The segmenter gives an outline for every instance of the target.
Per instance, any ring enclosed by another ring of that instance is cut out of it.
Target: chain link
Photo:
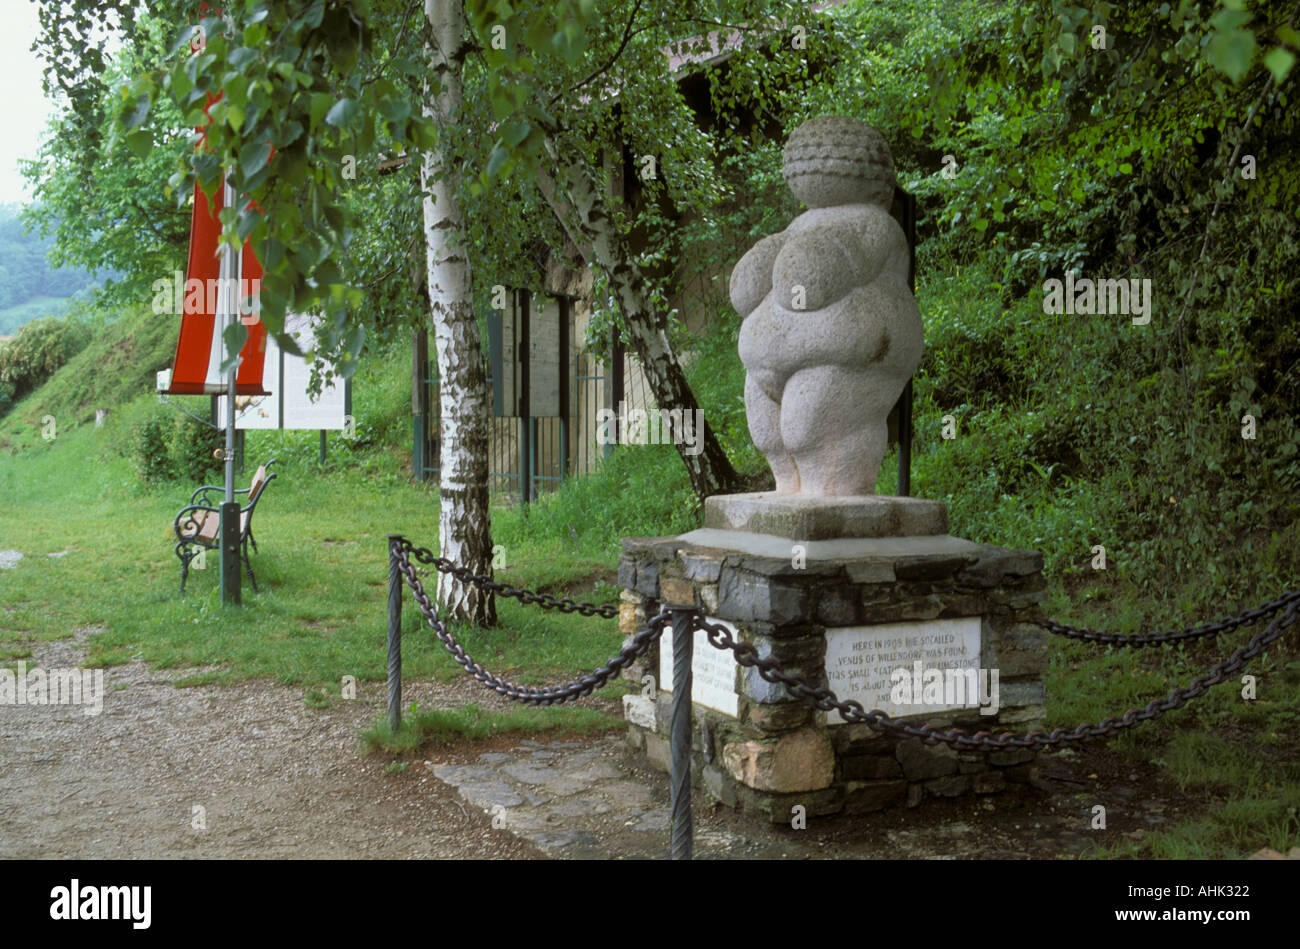
[[[647,627],[635,635],[616,656],[587,675],[559,687],[543,687],[525,686],[499,677],[488,671],[468,654],[438,617],[436,608],[423,587],[409,556],[416,551],[401,540],[394,540],[390,549],[427,622],[458,664],[475,679],[506,698],[526,704],[545,706],[555,705],[589,695],[606,684],[611,677],[647,651],[671,621],[671,615],[665,611],[650,620]],[[570,609],[557,605],[563,612],[573,612],[581,607],[574,603]]]
[[[1300,600],[1300,590],[1288,592],[1274,600],[1231,617],[1178,631],[1169,631],[1147,635],[1129,635],[1100,631],[1059,623],[1053,620],[1029,620],[1051,633],[1069,638],[1117,646],[1138,647],[1188,641],[1213,636],[1253,624]]]
[[[599,605],[518,589],[508,584],[499,583],[486,576],[475,573],[467,568],[459,566],[425,548],[416,548],[405,537],[394,541],[394,549],[400,549],[405,557],[413,557],[420,562],[434,567],[440,572],[452,575],[463,582],[469,582],[480,588],[501,595],[517,599],[526,604],[536,604],[545,609],[556,609],[564,613],[578,613],[584,616],[618,617],[619,606],[611,604]]]
[[[1110,736],[1180,708],[1236,674],[1300,618],[1300,591],[1291,591],[1273,601],[1231,617],[1187,629],[1144,636],[1100,632],[1046,620],[1032,621],[1056,635],[1101,643],[1136,647],[1197,639],[1240,628],[1281,611],[1263,632],[1187,685],[1143,707],[1092,724],[1022,734],[979,732],[902,722],[875,708],[869,712],[856,700],[843,701],[829,689],[782,670],[771,657],[762,659],[753,643],[734,640],[726,626],[708,622],[698,610],[692,612],[693,627],[704,631],[711,646],[732,652],[739,665],[756,668],[763,680],[784,686],[794,696],[823,711],[838,711],[846,722],[864,724],[877,731],[901,738],[917,738],[929,746],[942,743],[957,749],[987,751],[1026,748],[1043,749]],[[524,703],[547,706],[585,696],[605,685],[609,678],[643,654],[673,620],[668,610],[660,613],[614,657],[591,673],[558,688],[523,686],[490,673],[468,655],[440,619],[411,562],[412,558],[489,591],[563,612],[614,618],[619,608],[557,598],[495,582],[399,537],[392,539],[390,549],[425,618],[441,642],[467,673],[504,697]]]

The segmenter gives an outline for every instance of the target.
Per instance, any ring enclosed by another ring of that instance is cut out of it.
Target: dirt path
[[[358,698],[319,712],[303,706],[302,690],[263,682],[175,689],[171,682],[195,671],[156,670],[137,662],[105,670],[102,714],[88,717],[80,706],[0,706],[0,858],[257,858],[412,858],[539,857],[538,850],[506,831],[492,829],[490,817],[462,804],[455,790],[430,776],[422,780],[385,773],[385,760],[360,754],[356,734],[383,711],[382,683],[363,684]],[[86,629],[73,639],[35,645],[27,668],[68,668],[83,660]],[[461,694],[468,682],[451,687],[412,684],[404,698],[427,706],[485,698]],[[195,807],[202,807],[206,829],[195,829]]]
[[[362,754],[356,735],[385,709],[383,683],[365,683],[356,698],[319,711],[305,707],[301,689],[259,681],[230,686],[175,687],[172,683],[196,670],[158,670],[137,663],[106,669],[103,713],[88,717],[81,706],[0,705],[0,858],[665,858],[668,847],[667,779],[627,755],[617,734],[583,739],[501,737],[423,752],[400,773],[387,773],[388,757]],[[1137,838],[1204,804],[1180,794],[1157,770],[1099,746],[1044,760],[1044,781],[991,797],[927,801],[919,808],[814,820],[800,832],[713,805],[698,791],[695,804],[697,855],[706,858],[1072,858],[1099,844]],[[403,700],[429,708],[476,704],[495,711],[510,705],[465,677],[448,684],[407,682]],[[70,640],[36,644],[27,668],[68,669],[84,659],[87,629]],[[1092,807],[1100,802],[1110,815],[1107,831],[1090,830]],[[615,701],[590,697],[581,704],[616,712]],[[195,827],[195,808],[202,808],[203,827]]]

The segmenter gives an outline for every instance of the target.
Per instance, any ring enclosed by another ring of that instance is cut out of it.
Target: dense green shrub
[[[39,386],[59,368],[84,348],[91,336],[88,326],[78,320],[48,317],[26,324],[16,336],[0,349],[0,385],[8,389],[7,401],[16,401]]]
[[[224,445],[224,433],[185,415],[181,415],[175,419],[170,435],[169,453],[176,477],[185,482],[199,484],[209,480],[209,476],[222,471],[222,462],[213,454]]]
[[[163,412],[156,411],[149,414],[145,420],[135,431],[135,447],[134,454],[138,476],[148,483],[170,480],[173,476],[168,438],[172,420]]]
[[[154,405],[149,407],[144,419],[135,426],[132,452],[138,476],[149,483],[177,480],[198,485],[221,471],[221,463],[213,453],[223,445],[224,436],[222,432],[164,405]]]

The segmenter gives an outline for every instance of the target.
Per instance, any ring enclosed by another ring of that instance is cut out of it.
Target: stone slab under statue
[[[761,492],[733,495],[715,495],[705,500],[705,528],[769,534],[800,541],[947,534],[947,512],[942,502],[919,498],[875,495],[838,497]]]

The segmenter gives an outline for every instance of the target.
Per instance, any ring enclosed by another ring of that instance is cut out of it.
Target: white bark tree
[[[488,487],[488,394],[478,328],[473,309],[471,276],[464,244],[463,214],[457,196],[457,173],[444,150],[428,150],[421,168],[428,285],[440,391],[440,546],[443,557],[478,574],[490,574],[492,557]],[[425,0],[425,13],[432,35],[429,57],[431,79],[425,90],[423,113],[441,129],[452,129],[461,118],[463,62],[468,49],[462,0]],[[494,596],[445,574],[438,575],[438,596],[447,616],[488,626],[496,623]]]

